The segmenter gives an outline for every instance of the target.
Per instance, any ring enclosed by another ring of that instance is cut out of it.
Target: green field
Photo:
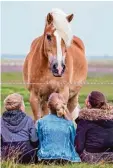
[[[1,92],[1,107],[2,111],[4,110],[3,107],[3,101],[5,97],[9,94],[16,92],[17,92],[23,95],[26,107],[26,112],[31,115],[33,115],[32,114],[29,102],[29,93],[27,89],[25,87],[23,83],[22,74],[21,72],[5,72],[1,74],[2,87]],[[100,77],[88,77],[87,79],[87,83],[89,84],[85,84],[82,88],[80,92],[79,101],[79,102],[82,108],[84,104],[84,101],[87,95],[93,90],[97,90],[103,92],[107,98],[107,99],[109,102],[113,102],[113,79],[112,75],[104,75]],[[111,84],[108,84],[109,83]]]
[[[23,82],[22,77],[22,73],[18,72],[12,72],[14,73],[9,72],[5,72],[1,74],[2,87],[1,88],[1,108],[2,112],[4,111],[3,102],[4,98],[8,95],[12,93],[17,92],[23,95],[26,107],[26,112],[30,115],[32,116],[32,113],[29,102],[29,93],[22,82]],[[82,108],[84,105],[84,101],[89,92],[93,91],[91,90],[96,90],[100,91],[104,93],[108,101],[108,102],[113,103],[113,79],[112,75],[106,74],[108,75],[104,75],[104,74],[100,76],[99,75],[95,77],[94,75],[87,78],[87,83],[90,83],[84,85],[80,92],[79,101],[79,102]],[[74,164],[70,164],[62,166],[61,165],[57,166],[53,165],[49,166],[41,164],[37,165],[30,165],[26,166],[22,165],[18,165],[11,162],[2,162],[1,167],[4,168],[50,168],[48,167],[55,168],[77,168],[113,168],[113,165],[109,164],[106,164],[102,163],[94,165],[90,165],[82,163],[78,164],[79,163]],[[109,83],[111,84],[108,84]]]

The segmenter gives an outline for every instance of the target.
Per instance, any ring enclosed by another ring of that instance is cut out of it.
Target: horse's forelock
[[[67,47],[68,46],[71,44],[72,36],[72,31],[70,25],[71,24],[67,21],[66,16],[67,16],[64,12],[59,9],[53,9],[51,15],[52,13],[53,19],[53,24],[57,31],[57,32],[64,41]]]

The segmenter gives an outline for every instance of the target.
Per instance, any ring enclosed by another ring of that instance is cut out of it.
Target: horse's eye
[[[65,54],[67,51],[67,49],[65,49]]]
[[[51,35],[47,35],[47,38],[50,42],[51,40]]]

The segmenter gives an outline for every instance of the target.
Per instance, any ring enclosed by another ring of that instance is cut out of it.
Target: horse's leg
[[[68,109],[71,114],[71,115],[74,121],[77,117],[78,117],[80,109],[78,105],[77,107],[78,103],[78,94],[74,95],[71,99],[69,99],[68,103],[67,107],[68,105]]]
[[[78,94],[77,94],[75,95],[70,99],[69,98],[68,104],[69,105],[67,105],[70,112],[71,114],[77,105],[78,103]]]
[[[49,112],[48,105],[47,107],[47,102],[44,102],[42,106],[42,110],[43,116],[48,114]]]
[[[62,89],[64,90],[62,90],[58,93],[62,94],[62,95],[64,98],[66,103],[68,103],[69,95],[69,87],[65,86],[66,87]]]
[[[36,120],[40,119],[41,117],[41,112],[40,103],[36,94],[32,92],[30,93],[30,97],[29,101],[30,99],[30,103],[33,113],[35,121]]]

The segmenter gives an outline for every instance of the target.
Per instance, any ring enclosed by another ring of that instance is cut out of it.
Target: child
[[[37,146],[38,137],[37,136],[35,127],[33,121],[30,117],[25,114],[25,108],[23,98],[20,94],[15,93],[6,97],[6,98],[4,101],[4,105],[6,110],[3,114],[1,118],[1,143],[1,154],[3,159],[8,159],[15,158],[13,159],[17,162],[26,163],[33,162],[35,161],[36,151],[34,148]]]
[[[113,162],[113,106],[109,106],[106,102],[105,96],[100,92],[96,91],[92,91],[88,96],[85,102],[86,104],[86,108],[84,108],[80,111],[78,119],[76,120],[77,122],[77,130],[76,145],[76,149],[79,154],[80,154],[82,161],[91,163],[95,163],[103,160]]]
[[[79,162],[81,161],[78,155],[75,150],[74,143],[76,132],[74,125],[74,123],[70,120],[68,119],[71,119],[64,100],[62,96],[63,95],[61,95],[57,93],[52,93],[50,97],[49,96],[48,106],[50,109],[50,114],[47,115],[41,119],[37,122],[37,128],[38,132],[37,132],[39,140],[39,149],[37,154],[39,160],[47,162],[52,162],[61,163],[66,161],[75,162]]]

